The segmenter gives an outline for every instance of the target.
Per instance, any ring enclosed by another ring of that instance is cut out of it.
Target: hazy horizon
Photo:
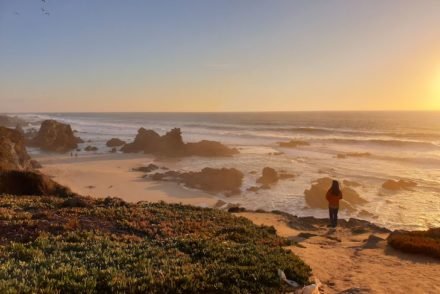
[[[80,1],[24,1],[0,0],[0,103],[4,112],[116,112],[150,111],[155,112],[244,112],[277,111],[440,110],[440,2],[435,0],[419,1],[239,1],[197,1]]]

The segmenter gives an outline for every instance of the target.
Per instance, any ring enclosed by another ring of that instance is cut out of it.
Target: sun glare
[[[437,71],[432,82],[431,88],[430,103],[433,109],[437,109],[440,110],[440,66],[439,66]]]

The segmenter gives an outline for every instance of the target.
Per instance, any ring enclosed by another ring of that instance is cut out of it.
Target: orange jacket
[[[326,198],[329,203],[329,207],[335,208],[339,208],[339,202],[342,198],[342,194],[340,195],[333,195],[329,190],[326,195]]]

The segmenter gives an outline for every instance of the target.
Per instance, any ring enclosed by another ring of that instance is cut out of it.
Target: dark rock
[[[158,169],[160,168],[157,165],[153,164],[149,164],[148,166],[144,166],[132,169],[134,170],[132,171],[143,172],[148,173]]]
[[[206,141],[206,140],[195,143],[189,143],[185,144],[182,139],[181,130],[178,128],[173,129],[162,136],[161,136],[154,131],[140,128],[134,142],[129,143],[122,147],[121,151],[125,153],[130,153],[143,152],[147,154],[154,154],[168,156],[175,156],[179,157],[184,156],[204,156],[208,157],[223,156],[230,156],[239,152],[235,149],[232,149],[218,142],[212,141]]]
[[[116,153],[117,151],[117,150],[114,146],[110,151],[110,153]]]
[[[52,180],[47,176],[37,172],[12,170],[8,171],[0,171],[0,194],[23,195],[37,195],[66,197],[74,195],[69,188],[60,185]]]
[[[373,234],[371,234],[368,238],[363,246],[364,249],[371,249],[380,248],[379,243],[384,241],[386,240]]]
[[[223,168],[219,169],[211,168],[205,168],[199,172],[189,172],[181,174],[180,177],[181,182],[186,186],[192,188],[203,190],[208,192],[217,193],[221,192],[228,193],[229,195],[233,194],[240,193],[240,189],[244,176],[242,172],[234,168]]]
[[[140,128],[133,143],[129,143],[122,147],[121,151],[125,153],[136,153],[138,152],[153,153],[158,151],[160,147],[159,140],[160,142],[160,135],[155,132],[156,131],[151,130],[147,130],[143,128]]]
[[[87,146],[84,150],[88,152],[96,151],[99,149],[97,147],[93,146],[89,146],[91,145]]]
[[[265,167],[262,172],[262,178],[261,176],[258,180],[257,178],[257,183],[260,183],[264,185],[270,185],[275,183],[279,180],[277,171],[274,169],[269,167]]]
[[[301,146],[306,146],[310,145],[309,143],[305,141],[295,140],[291,140],[287,142],[278,142],[278,144],[280,147],[291,148],[295,148]]]
[[[155,181],[176,181],[176,182],[180,181],[180,179],[181,173],[180,173],[176,171],[168,171],[164,173],[156,173],[152,175],[151,176],[150,178]]]
[[[213,141],[203,140],[195,143],[187,143],[185,147],[186,147],[186,154],[188,155],[203,156],[207,157],[226,156],[231,156],[240,152],[236,149],[227,147],[219,142]]]
[[[15,130],[3,127],[0,127],[0,170],[7,170],[12,169],[23,170],[32,169],[31,159],[26,150],[25,144],[25,140],[22,134]]]
[[[54,120],[44,120],[39,131],[35,138],[31,141],[31,145],[34,146],[39,147],[44,150],[56,152],[66,152],[73,149],[77,148],[78,138],[74,136],[70,125],[58,122]]]
[[[110,139],[110,140],[106,142],[106,146],[109,147],[118,147],[126,144],[126,142],[117,138],[114,138]]]

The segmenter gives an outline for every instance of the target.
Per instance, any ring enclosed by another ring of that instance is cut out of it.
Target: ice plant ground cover
[[[45,197],[35,196],[14,196],[2,195],[0,199],[0,292],[4,293],[13,289],[18,292],[33,292],[37,289],[42,292],[139,292],[162,293],[217,292],[239,293],[281,292],[283,287],[276,271],[281,268],[289,278],[303,284],[309,283],[311,269],[299,258],[284,248],[289,242],[275,234],[273,227],[257,226],[247,220],[222,211],[175,204],[155,203],[130,204],[115,198],[102,199]]]

